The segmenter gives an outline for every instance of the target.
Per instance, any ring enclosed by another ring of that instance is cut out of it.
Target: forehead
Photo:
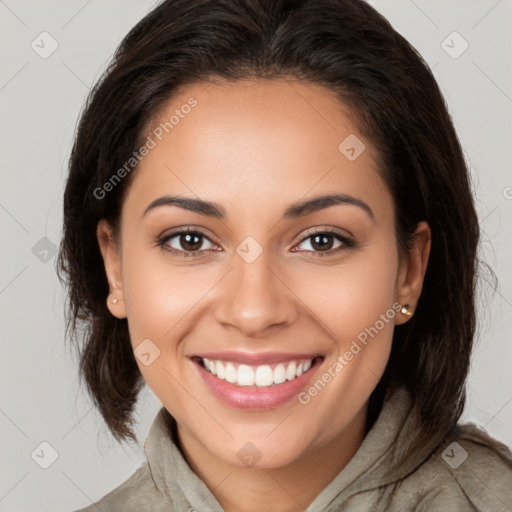
[[[153,141],[152,148],[139,165],[132,187],[137,190],[137,199],[146,201],[154,198],[156,193],[169,193],[208,198],[220,203],[262,205],[271,198],[276,202],[291,202],[308,195],[330,192],[334,189],[347,194],[376,194],[381,196],[385,187],[380,177],[373,147],[359,132],[352,120],[349,111],[331,90],[319,85],[307,84],[291,79],[251,80],[214,83],[196,83],[185,87],[164,104],[145,135]]]

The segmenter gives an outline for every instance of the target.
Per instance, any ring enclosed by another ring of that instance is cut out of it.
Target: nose
[[[233,268],[221,282],[220,299],[215,310],[215,319],[225,327],[237,329],[243,335],[247,337],[263,337],[272,328],[285,327],[291,325],[299,315],[293,293],[286,285],[286,280],[279,266],[272,263],[266,255],[271,251],[265,251],[253,262],[249,263],[235,253],[233,259]]]

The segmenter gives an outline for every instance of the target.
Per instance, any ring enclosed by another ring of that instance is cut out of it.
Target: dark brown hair
[[[329,88],[349,108],[361,133],[374,145],[379,156],[379,167],[395,201],[397,243],[402,251],[406,251],[418,222],[426,219],[432,231],[432,247],[422,293],[411,320],[395,329],[391,355],[384,375],[372,395],[369,412],[370,422],[375,419],[385,390],[391,385],[406,384],[418,402],[424,427],[423,436],[455,426],[465,404],[465,385],[475,331],[475,293],[479,228],[463,153],[441,93],[431,71],[416,50],[374,9],[361,0],[168,0],[161,3],[130,31],[118,48],[111,63],[89,95],[78,126],[71,155],[64,197],[64,226],[57,271],[69,289],[69,312],[66,331],[71,331],[80,356],[80,373],[99,411],[117,440],[136,440],[132,431],[134,406],[143,382],[130,343],[126,320],[112,317],[106,306],[109,289],[96,236],[97,222],[105,217],[115,228],[118,224],[123,196],[136,170],[99,200],[94,191],[103,186],[139,147],[146,127],[158,114],[164,102],[188,84],[220,78],[229,80],[290,77]]]

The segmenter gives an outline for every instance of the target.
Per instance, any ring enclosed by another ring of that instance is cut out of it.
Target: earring
[[[118,299],[116,298],[112,300],[112,303],[117,304],[118,303]]]
[[[403,315],[407,317],[411,317],[413,314],[411,310],[410,309],[410,305],[408,304],[404,304],[406,305],[403,305],[400,311]]]

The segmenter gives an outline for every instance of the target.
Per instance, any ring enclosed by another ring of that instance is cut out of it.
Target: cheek
[[[183,377],[182,373],[183,369],[181,365],[183,345],[177,342],[183,334],[183,330],[187,325],[188,315],[194,315],[195,310],[201,299],[213,285],[215,280],[211,284],[198,265],[196,271],[169,264],[158,248],[141,249],[134,244],[132,247],[126,246],[126,252],[123,258],[123,285],[130,338],[136,356],[138,352],[137,347],[145,340],[152,340],[149,346],[152,353],[150,365],[144,364],[140,358],[136,357],[136,361],[145,381],[158,397],[173,397],[172,408],[173,413],[178,414],[182,403],[186,402],[187,397],[179,384]]]
[[[332,267],[311,265],[289,273],[291,286],[295,293],[305,304],[315,317],[321,320],[326,331],[342,345],[354,339],[367,327],[374,325],[382,313],[394,317],[394,310],[389,311],[394,302],[398,262],[397,248],[390,243],[375,242],[371,247],[362,248],[352,254],[341,264]],[[382,329],[384,335],[392,336],[392,322],[388,322]]]
[[[155,341],[161,350],[172,350],[173,346],[166,341],[172,341],[175,332],[179,331],[188,314],[194,314],[194,308],[198,306],[202,299],[218,280],[218,270],[199,265],[192,268],[171,263],[160,248],[152,248],[143,250],[135,246],[126,248],[126,252],[123,258],[123,284],[127,314],[132,345],[136,347],[141,341],[147,338]]]

